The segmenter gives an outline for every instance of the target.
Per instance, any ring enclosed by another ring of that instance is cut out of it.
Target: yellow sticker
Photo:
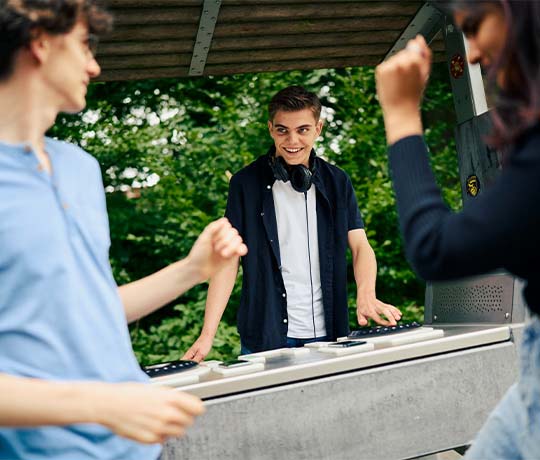
[[[473,197],[477,196],[480,191],[480,182],[477,176],[475,175],[471,175],[467,177],[466,182],[466,190],[467,194]]]

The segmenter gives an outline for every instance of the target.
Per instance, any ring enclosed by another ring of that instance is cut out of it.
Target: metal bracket
[[[450,72],[450,78],[458,124],[462,123],[474,117],[482,114],[488,111],[481,70],[479,64],[469,64],[468,59],[468,44],[462,32],[456,28],[448,16],[444,30],[444,35],[447,60]]]
[[[203,75],[214,32],[222,0],[204,0],[197,34],[193,51],[192,58],[188,75],[191,76],[199,76]]]
[[[385,60],[406,47],[407,42],[415,37],[419,34],[423,35],[428,44],[432,41],[436,34],[443,28],[445,16],[440,10],[428,3],[425,3],[419,10],[397,40],[394,45],[386,55],[384,59]]]

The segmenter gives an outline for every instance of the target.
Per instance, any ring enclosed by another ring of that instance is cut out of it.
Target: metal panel
[[[487,415],[517,376],[515,345],[509,342],[489,346],[305,382],[207,401],[207,412],[188,433],[185,438],[169,440],[164,447],[163,460],[181,459],[186,460],[226,459],[244,460],[322,459],[335,460],[388,459],[408,458],[451,448],[469,443],[484,421]]]
[[[466,40],[461,31],[456,28],[452,22],[451,18],[446,17],[446,24],[444,28],[444,37],[453,95],[458,124],[468,120],[487,111],[487,106],[480,66],[477,64],[472,65],[468,63],[467,56],[467,48]]]
[[[460,124],[456,129],[456,144],[458,155],[460,179],[463,200],[465,204],[489,188],[500,174],[502,162],[502,157],[498,152],[486,145],[484,138],[491,130],[491,120],[488,112],[480,116],[476,116]],[[471,189],[470,184],[471,178],[474,178],[476,185],[474,189]]]
[[[428,3],[425,3],[419,10],[398,38],[395,44],[385,56],[385,60],[404,48],[409,40],[417,36],[418,34],[423,35],[427,43],[429,44],[444,25],[445,15],[439,10]]]
[[[426,291],[426,299],[425,322],[429,324],[454,323],[495,323],[502,324],[512,322],[512,310],[514,299],[514,277],[507,274],[501,273],[448,282],[428,283]]]

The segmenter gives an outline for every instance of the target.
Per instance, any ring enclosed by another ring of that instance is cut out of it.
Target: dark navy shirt
[[[540,314],[540,244],[539,240],[540,220],[540,124],[524,134],[513,150],[498,180],[486,191],[467,204],[461,212],[455,213],[448,209],[443,201],[429,164],[427,148],[421,136],[410,136],[398,141],[389,148],[390,164],[394,182],[401,228],[404,238],[407,256],[416,272],[425,280],[443,280],[475,275],[502,268],[526,280],[524,295],[532,311]]]
[[[238,315],[238,328],[243,345],[254,352],[286,346],[287,328],[287,295],[281,273],[280,251],[272,189],[275,179],[269,164],[267,155],[263,155],[233,176],[230,182],[226,216],[241,235],[250,250],[242,259],[243,277],[242,291]],[[347,275],[346,253],[348,246],[348,231],[364,227],[350,179],[344,171],[317,157],[313,182],[316,188],[317,198],[316,207],[321,280],[326,330],[330,340],[348,334]]]

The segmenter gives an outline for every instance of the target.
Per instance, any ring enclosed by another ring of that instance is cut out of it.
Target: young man
[[[108,256],[110,241],[104,194],[99,167],[95,159],[75,146],[48,138],[44,134],[60,112],[77,112],[84,108],[88,82],[101,71],[90,49],[92,35],[108,28],[110,17],[90,0],[3,0],[0,6],[0,203],[0,459],[157,459],[165,437],[180,435],[204,409],[199,399],[170,389],[150,387],[132,352],[126,321],[132,321],[160,307],[222,268],[228,258],[243,255],[247,250],[237,233],[225,219],[210,224],[195,243],[188,257],[146,278],[118,288],[113,278]]]
[[[323,123],[320,119],[321,104],[316,95],[298,86],[291,86],[277,93],[270,102],[268,128],[274,144],[270,151],[234,175],[230,183],[226,215],[250,248],[249,254],[242,259],[243,273],[242,294],[238,314],[238,327],[242,344],[242,354],[287,346],[300,346],[312,340],[334,340],[349,333],[347,300],[346,261],[347,246],[351,247],[357,290],[357,314],[359,324],[366,325],[369,317],[381,324],[394,324],[402,315],[397,308],[379,301],[375,296],[376,264],[374,252],[368,243],[352,185],[346,173],[315,155],[313,145],[322,130]],[[211,348],[215,333],[235,282],[239,260],[232,260],[210,280],[203,328],[200,336],[183,357],[199,361],[205,357]],[[380,314],[385,314],[387,321],[381,319]]]

